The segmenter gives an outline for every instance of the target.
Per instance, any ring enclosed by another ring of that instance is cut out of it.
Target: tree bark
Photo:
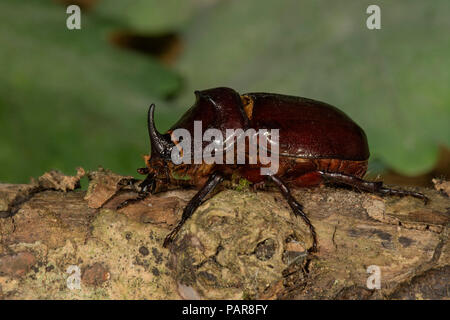
[[[415,189],[424,193],[432,200],[427,205],[415,198],[381,197],[348,189],[325,187],[294,190],[294,196],[303,206],[318,234],[319,252],[312,255],[307,252],[311,245],[311,238],[307,227],[300,218],[294,217],[280,193],[274,188],[255,191],[242,184],[225,187],[208,199],[185,224],[173,245],[168,250],[162,247],[164,237],[178,221],[185,205],[194,194],[195,190],[174,190],[154,195],[118,210],[118,204],[137,195],[127,182],[131,179],[103,170],[88,173],[89,187],[87,191],[77,190],[85,172],[81,169],[72,177],[53,171],[26,185],[0,184],[0,278],[0,298],[7,299],[320,299],[448,299],[450,295],[450,252],[448,242],[450,216],[449,181],[435,181],[436,190],[420,188]]]

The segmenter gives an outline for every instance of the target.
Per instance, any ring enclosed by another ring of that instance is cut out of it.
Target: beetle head
[[[174,144],[171,140],[169,134],[161,134],[156,128],[154,121],[154,113],[155,105],[151,104],[148,111],[147,124],[151,147],[150,155],[144,156],[146,167],[138,169],[138,173],[151,176],[152,183],[152,192],[159,188],[158,186],[164,185],[168,180],[168,163],[171,162],[171,154]]]
[[[148,114],[148,131],[151,144],[151,150],[150,155],[145,157],[146,167],[138,170],[139,173],[153,176],[157,184],[169,184],[174,175],[181,177],[181,180],[187,179],[183,172],[185,172],[185,164],[175,164],[172,160],[172,150],[176,149],[184,153],[183,146],[178,139],[173,133],[176,129],[183,129],[194,135],[195,140],[195,123],[199,120],[202,124],[204,129],[213,128],[221,130],[225,136],[226,129],[246,128],[248,125],[248,118],[243,109],[240,95],[233,89],[222,87],[199,91],[195,91],[196,99],[195,103],[167,133],[161,134],[156,128],[154,118],[154,113],[155,105],[153,104],[149,107]],[[210,143],[205,141],[206,142],[202,142],[202,147]],[[190,183],[196,179],[189,179]],[[191,154],[191,152],[186,152],[186,154]]]

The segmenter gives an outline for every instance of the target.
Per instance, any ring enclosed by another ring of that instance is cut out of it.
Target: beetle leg
[[[312,248],[309,250],[312,252],[317,252],[317,237],[316,232],[314,227],[311,223],[309,219],[303,211],[302,205],[295,200],[290,191],[287,185],[280,179],[274,175],[269,176],[270,180],[274,182],[279,188],[282,194],[287,201],[296,216],[300,216],[306,224],[310,230],[313,241]]]
[[[194,212],[200,205],[204,199],[209,193],[215,189],[215,187],[223,181],[223,176],[216,172],[210,176],[208,180],[205,184],[195,196],[191,199],[187,205],[184,210],[180,221],[170,233],[165,238],[163,246],[166,247],[176,238],[177,234],[188,218],[191,217]]]
[[[139,184],[139,189],[135,190],[138,194],[137,198],[127,200],[121,203],[117,206],[116,210],[118,210],[127,206],[133,203],[139,202],[140,201],[144,199],[151,193],[153,193],[155,185],[154,176],[152,175],[148,175],[144,180],[144,181]],[[132,183],[132,181],[129,182]]]
[[[354,176],[339,173],[335,173],[325,172],[319,171],[323,178],[328,182],[339,183],[354,187],[360,190],[372,193],[383,195],[410,196],[418,198],[424,201],[425,205],[429,200],[424,194],[416,192],[403,190],[398,190],[385,187],[381,181],[376,182],[372,182],[364,180]]]
[[[252,190],[255,192],[259,190],[264,190],[265,188],[265,181],[260,181],[262,182],[253,183],[252,186]]]

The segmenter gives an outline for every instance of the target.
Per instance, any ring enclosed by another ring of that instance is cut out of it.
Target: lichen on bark
[[[448,241],[449,212],[448,181],[436,181],[436,190],[419,189],[432,199],[428,206],[413,198],[380,197],[351,190],[326,187],[294,190],[294,194],[316,227],[319,243],[319,253],[312,255],[306,251],[312,246],[309,231],[301,219],[293,216],[288,205],[276,189],[254,191],[246,186],[223,189],[202,204],[181,230],[174,244],[168,249],[161,247],[164,237],[178,221],[185,206],[196,190],[174,190],[154,195],[116,211],[117,206],[123,201],[137,196],[132,184],[124,183],[132,177],[124,177],[105,170],[89,172],[89,187],[87,192],[76,189],[85,172],[80,169],[75,177],[66,176],[59,172],[46,173],[39,179],[27,185],[0,184],[0,211],[14,210],[14,216],[0,219],[0,297],[6,299],[390,299],[448,299],[450,259]],[[381,271],[381,290],[367,288],[367,267],[377,265]],[[67,285],[77,276],[81,279],[79,289]],[[70,266],[80,273],[66,273]]]

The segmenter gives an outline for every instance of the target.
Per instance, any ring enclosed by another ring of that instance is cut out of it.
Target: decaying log
[[[164,237],[177,222],[186,203],[195,194],[195,190],[174,190],[152,196],[116,211],[118,204],[137,195],[127,182],[129,178],[103,170],[88,173],[89,185],[88,192],[77,190],[85,172],[80,169],[74,178],[57,172],[46,173],[38,180],[26,185],[0,184],[0,244],[0,298],[9,299],[323,299],[448,299],[450,295],[450,253],[448,239],[450,216],[449,181],[435,181],[436,190],[415,188],[432,199],[428,205],[415,198],[381,197],[348,189],[325,187],[296,190],[294,194],[316,227],[319,243],[319,253],[311,255],[306,251],[311,245],[308,229],[300,218],[294,217],[282,196],[274,189],[255,191],[242,184],[223,189],[204,203],[185,224],[172,248],[162,248]],[[380,289],[375,288],[377,274],[374,270],[379,270]]]

